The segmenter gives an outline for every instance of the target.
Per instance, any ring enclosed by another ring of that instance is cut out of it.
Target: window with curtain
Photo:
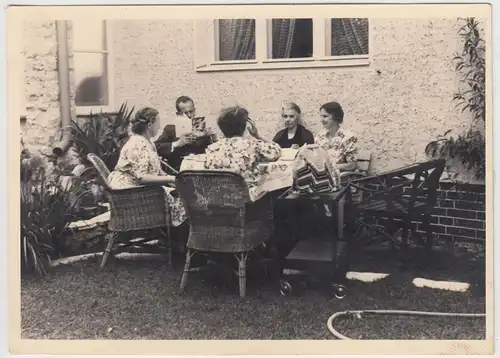
[[[272,59],[303,58],[313,57],[313,24],[312,19],[301,19],[295,18],[293,19],[272,19]]]
[[[74,77],[76,84],[75,103],[77,107],[102,106],[107,106],[109,105],[108,50],[108,43],[106,27],[106,21],[100,20],[93,20],[85,18],[85,20],[72,20],[73,58]]]
[[[331,18],[331,27],[330,31],[331,37],[330,46],[331,56],[365,55],[369,54],[369,24],[367,18]]]
[[[220,19],[218,22],[218,46],[219,61],[251,60],[255,59],[256,45],[255,47],[256,37],[255,27],[256,25],[254,19]]]

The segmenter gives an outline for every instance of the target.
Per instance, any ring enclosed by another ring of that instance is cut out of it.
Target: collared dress
[[[319,145],[328,152],[329,156],[334,164],[338,164],[355,162],[357,161],[358,149],[357,144],[358,140],[355,134],[341,127],[340,127],[334,137],[327,137],[327,131],[320,132],[315,138],[315,143]]]
[[[163,176],[167,175],[161,168],[161,163],[154,144],[148,139],[141,135],[133,134],[121,150],[118,162],[114,170],[108,177],[108,183],[110,187],[118,189],[139,186],[140,179],[146,175],[156,175]],[[171,192],[176,188],[164,186],[165,192],[165,198],[168,205],[173,226],[179,226],[188,218],[184,207],[179,197],[172,196]]]
[[[236,173],[242,176],[248,185],[250,195],[250,199],[254,201],[261,197],[263,193],[259,189],[262,174],[258,166],[263,161],[277,161],[281,155],[281,147],[276,142],[266,142],[254,138],[240,137],[234,137],[230,138],[222,138],[207,147],[204,168],[207,169],[225,170]]]

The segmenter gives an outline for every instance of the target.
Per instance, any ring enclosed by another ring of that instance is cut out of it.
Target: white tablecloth
[[[293,179],[292,172],[293,161],[289,160],[277,160],[279,161],[259,164],[259,168],[262,174],[261,181],[259,185],[259,191],[264,193],[290,187]],[[196,155],[185,157],[181,165],[180,171],[191,170],[204,170],[204,161],[205,155],[201,153],[200,155]]]

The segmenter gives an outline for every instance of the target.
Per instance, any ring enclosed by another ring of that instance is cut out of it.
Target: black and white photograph
[[[222,342],[205,350],[188,340],[234,342],[232,354],[263,352],[273,342],[273,353],[287,354],[302,341],[328,355],[339,341],[370,341],[337,352],[359,354],[394,353],[489,354],[493,352],[492,186],[491,9],[488,4],[404,5],[254,5],[212,5],[11,7],[7,9],[9,70],[10,138],[11,160],[17,167],[17,144],[20,152],[20,198],[17,194],[17,168],[12,168],[10,219],[21,224],[11,227],[9,255],[12,276],[21,277],[13,287],[19,323],[13,321],[12,352],[35,354],[38,341],[70,340],[37,353],[97,352],[138,354],[140,347],[165,355],[171,348],[163,341],[177,340],[187,354],[222,349]],[[378,346],[388,340],[402,342]]]

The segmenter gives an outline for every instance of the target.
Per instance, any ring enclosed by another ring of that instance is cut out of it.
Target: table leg
[[[332,277],[331,283],[333,287],[335,295],[340,298],[344,297],[345,293],[345,288],[346,276],[348,268],[347,248],[344,236],[344,198],[332,203],[332,212],[337,212],[336,215],[331,215],[335,226],[332,249]],[[333,211],[335,205],[336,206],[335,211]]]

